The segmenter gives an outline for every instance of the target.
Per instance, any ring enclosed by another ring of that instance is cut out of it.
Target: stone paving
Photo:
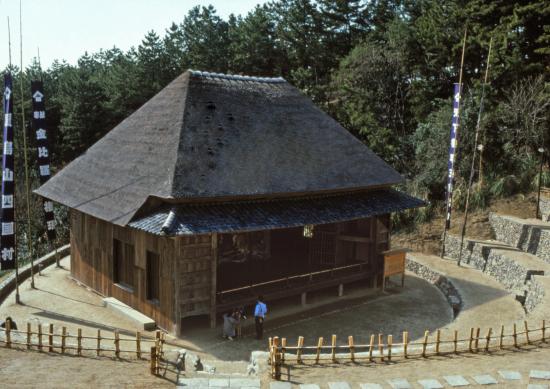
[[[396,377],[383,382],[368,382],[356,384],[351,384],[345,381],[338,381],[323,383],[293,384],[289,382],[275,381],[269,383],[269,389],[356,389],[382,389],[386,388],[397,389],[413,389],[417,388],[428,389],[436,389],[462,387],[480,387],[491,386],[498,387],[506,383],[510,387],[516,381],[521,381],[524,377],[528,377],[529,381],[526,388],[533,389],[550,389],[550,371],[540,370],[531,370],[526,375],[518,371],[506,370],[498,370],[498,377],[488,374],[482,374],[469,376],[451,375],[440,378],[427,377],[416,382],[411,382],[404,378]],[[262,385],[259,378],[244,378],[231,377],[227,378],[183,378],[179,380],[178,388],[185,389],[259,389],[268,386]],[[518,388],[526,386],[518,382]]]

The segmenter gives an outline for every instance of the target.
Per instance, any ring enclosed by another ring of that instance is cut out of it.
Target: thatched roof
[[[402,182],[400,175],[290,84],[280,78],[268,79],[187,71],[172,82],[154,97],[36,191],[40,195],[104,220],[125,226],[150,198],[156,198],[162,201],[182,201],[269,198],[382,187]]]

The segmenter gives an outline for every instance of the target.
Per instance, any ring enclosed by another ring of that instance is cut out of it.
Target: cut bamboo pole
[[[26,343],[27,349],[29,349],[31,348],[31,323],[29,322],[26,323],[27,333],[27,345]]]
[[[528,345],[531,344],[529,334],[529,330],[527,321],[524,321],[524,325],[526,338],[526,341]]]
[[[369,346],[369,361],[373,362],[371,361],[373,360],[372,356],[374,345],[374,341],[375,337],[374,334],[371,334]]]
[[[545,333],[546,329],[545,325],[545,321],[543,318],[542,323],[542,342],[544,343],[546,342]]]
[[[61,346],[61,353],[63,354],[65,351],[66,333],[66,328],[64,325],[62,328]]]
[[[97,346],[96,353],[98,357],[100,355],[101,345],[101,332],[98,328],[97,333]],[[152,356],[151,358],[153,358]]]
[[[348,336],[348,342],[350,353],[350,358],[352,362],[355,362],[354,345],[354,341],[353,336]]]
[[[475,347],[475,352],[478,352],[479,350],[479,341],[480,333],[480,329],[479,326],[476,330]]]
[[[472,349],[474,334],[474,328],[471,328],[470,332],[469,347],[469,352],[473,352],[473,347]]]
[[[504,332],[504,325],[501,325],[500,337],[499,342],[499,349],[503,349]]]
[[[298,340],[297,351],[297,363],[301,364],[302,362],[301,356],[302,354],[302,349],[304,342],[304,337],[300,336],[299,336]]]
[[[141,334],[138,330],[136,333],[136,355],[138,359],[141,359]]]
[[[332,362],[336,362],[336,343],[337,337],[334,333],[331,338],[331,358]]]
[[[407,352],[408,346],[408,333],[409,332],[405,331],[403,333],[403,342],[404,358],[408,358]]]
[[[319,337],[317,346],[315,362],[316,364],[319,363],[319,360],[323,344],[323,337]]]
[[[489,352],[490,340],[491,340],[492,328],[489,328],[486,339],[485,352]]]
[[[286,338],[282,338],[281,341],[281,362],[284,363],[285,361],[285,354],[286,350],[287,342]]]
[[[454,346],[454,353],[457,354],[458,352],[458,331],[456,330],[454,330],[454,336],[453,340]]]
[[[39,351],[42,351],[42,326],[39,322],[38,327],[38,347]]]
[[[116,358],[119,358],[120,356],[120,346],[119,331],[117,330],[116,329],[114,333],[115,341],[114,339],[115,347],[115,352]],[[159,346],[160,336],[157,338],[156,347],[157,353],[159,350]],[[157,333],[158,335],[158,330]]]
[[[274,354],[273,352],[272,371],[272,378],[276,379],[276,380],[280,379],[281,370],[281,364],[280,355],[278,350],[279,346],[279,339],[276,335],[273,339],[273,346]]]
[[[426,350],[428,342],[429,332],[430,331],[426,330],[424,336],[423,344],[422,349],[422,357],[426,358]]]
[[[154,346],[152,346],[150,350],[151,359],[150,360],[150,372],[152,375],[156,375],[156,347]]]
[[[517,337],[517,332],[516,325],[514,322],[513,327],[513,335],[514,347],[518,348]]]
[[[388,361],[391,361],[392,353],[392,349],[393,339],[392,335],[388,335],[387,342],[387,351]]]
[[[53,346],[53,336],[54,328],[53,323],[50,323],[49,326],[48,333],[49,331],[48,338],[48,343],[49,347],[48,350],[49,352],[53,352],[54,351]]]
[[[378,339],[378,345],[380,357],[381,362],[382,361],[384,361],[384,353],[383,338],[383,334],[379,334]]]
[[[440,352],[440,348],[441,332],[439,328],[436,333],[436,355],[438,355],[439,357]]]
[[[77,353],[80,357],[82,354],[82,329],[80,328],[78,328],[77,333]]]
[[[6,320],[5,323],[6,342],[6,346],[7,348],[11,348],[11,320]]]

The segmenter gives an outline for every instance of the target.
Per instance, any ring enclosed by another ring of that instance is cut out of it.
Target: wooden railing
[[[523,329],[519,331],[515,323],[511,326],[512,332],[506,334],[504,324],[495,333],[491,327],[483,335],[480,328],[471,328],[468,338],[459,338],[458,331],[454,331],[451,336],[443,337],[441,331],[437,330],[435,334],[425,331],[422,341],[409,342],[409,332],[403,331],[401,343],[395,343],[392,334],[386,337],[381,334],[370,336],[369,344],[355,344],[353,336],[348,337],[347,344],[337,345],[337,335],[333,335],[327,345],[323,337],[318,338],[317,346],[304,346],[304,337],[299,336],[296,346],[288,346],[286,338],[273,337],[269,339],[270,362],[272,370],[272,378],[280,379],[282,365],[314,363],[319,364],[325,362],[332,363],[349,361],[354,362],[394,361],[399,358],[404,359],[417,357],[426,358],[430,356],[440,356],[467,353],[489,352],[496,350],[516,349],[525,345],[535,345],[547,342],[547,328],[544,319],[540,328],[530,328],[526,320],[523,324]]]

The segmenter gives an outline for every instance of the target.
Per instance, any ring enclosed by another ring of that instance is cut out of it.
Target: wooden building
[[[233,306],[253,303],[256,294],[263,293],[268,301],[356,281],[380,285],[383,269],[382,252],[389,248],[390,213],[423,205],[422,201],[390,188],[402,181],[400,175],[282,78],[261,78],[186,71],[38,190],[37,194],[70,207],[71,239],[71,275],[104,296],[112,296],[153,318],[160,327],[178,335],[185,330],[181,320],[198,315],[209,315],[213,324],[218,313]]]

